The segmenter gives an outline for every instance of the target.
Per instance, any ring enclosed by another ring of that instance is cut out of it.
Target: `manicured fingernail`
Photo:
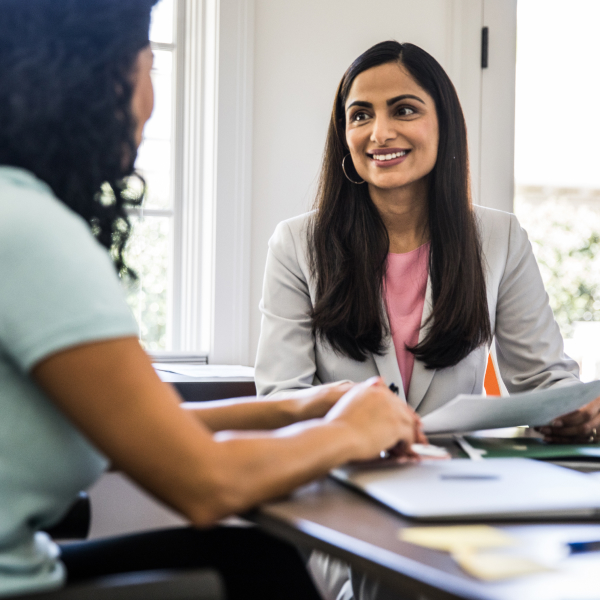
[[[555,419],[552,423],[552,426],[557,427],[561,427],[563,426],[563,422],[559,419]]]

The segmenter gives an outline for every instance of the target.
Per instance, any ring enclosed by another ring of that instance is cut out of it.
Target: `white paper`
[[[254,378],[254,367],[235,365],[192,365],[168,363],[154,363],[154,368],[160,371],[180,374],[192,377],[203,378],[226,378],[239,377]]]
[[[553,419],[578,409],[600,396],[600,380],[584,384],[577,384],[544,390],[521,393],[505,397],[462,395],[458,396],[445,405],[421,418],[425,434],[461,432],[527,425],[532,426],[542,426],[550,423]]]

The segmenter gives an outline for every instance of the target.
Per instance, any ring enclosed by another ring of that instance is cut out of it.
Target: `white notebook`
[[[513,519],[539,519],[560,517],[587,518],[600,516],[600,480],[581,473],[540,461],[518,458],[473,461],[468,459],[438,460],[426,460],[416,464],[375,467],[346,466],[332,471],[332,477],[368,495],[374,499],[408,517],[430,521]]]

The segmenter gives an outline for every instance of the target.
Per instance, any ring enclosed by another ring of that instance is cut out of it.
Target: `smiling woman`
[[[388,328],[382,297],[389,254],[407,253],[430,241],[428,264],[431,280],[433,308],[427,334],[412,354],[433,368],[453,366],[491,337],[479,243],[469,196],[466,130],[456,91],[444,71],[432,57],[415,45],[385,42],[370,49],[353,63],[341,81],[333,111],[315,214],[308,231],[311,269],[317,282],[317,298],[312,315],[312,332],[355,360],[363,361],[369,353],[382,353]],[[348,152],[357,175],[368,184],[358,187],[340,172],[339,163]]]
[[[510,393],[578,382],[578,365],[566,355],[527,236],[513,215],[471,204],[465,120],[454,86],[438,62],[418,46],[390,41],[374,45],[351,64],[339,83],[330,122],[314,211],[280,223],[270,241],[261,306],[263,317],[255,373],[258,392],[276,397],[321,383],[345,380],[362,381],[376,374],[398,388],[400,398],[423,416],[461,394],[481,394],[491,343],[494,336],[500,372]],[[560,434],[587,440],[600,424],[597,406],[590,406],[565,422]],[[323,557],[312,563],[335,597],[348,573]],[[359,598],[372,598],[363,582],[354,589]]]

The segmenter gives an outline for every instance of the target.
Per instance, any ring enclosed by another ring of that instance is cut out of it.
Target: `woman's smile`
[[[377,167],[382,168],[387,168],[399,164],[404,161],[410,151],[409,149],[387,148],[379,148],[366,153]]]

